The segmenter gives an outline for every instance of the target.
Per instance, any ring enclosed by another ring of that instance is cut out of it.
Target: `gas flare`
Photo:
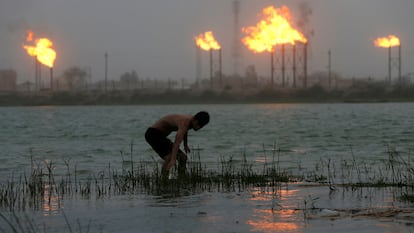
[[[377,38],[374,42],[375,46],[379,47],[388,48],[398,46],[400,45],[400,40],[397,36],[393,35],[389,35],[388,37]]]
[[[34,46],[30,45],[23,45],[23,47],[27,52],[30,56],[32,56],[36,57],[39,62],[51,68],[53,67],[54,62],[56,58],[56,52],[53,48],[53,44],[49,39],[45,38],[41,38],[39,39],[35,39],[34,44]],[[33,41],[34,33],[28,30],[28,34],[26,39],[28,43],[29,42]]]
[[[204,50],[208,51],[209,50],[217,50],[221,49],[221,47],[214,37],[213,33],[210,31],[208,31],[203,34],[201,34],[194,38],[196,42],[197,46],[198,46]]]
[[[263,9],[261,15],[259,15],[261,18],[260,22],[258,22],[256,26],[251,26],[246,28],[242,28],[242,31],[248,35],[241,40],[247,47],[255,52],[262,52],[267,51],[272,53],[274,46],[284,44],[294,44],[298,42],[306,43],[307,41],[306,37],[300,32],[291,26],[291,15],[288,7],[284,6],[277,8],[270,6]]]
[[[32,31],[28,31],[27,34],[26,41],[30,42],[31,41],[33,40],[33,36],[34,36]]]

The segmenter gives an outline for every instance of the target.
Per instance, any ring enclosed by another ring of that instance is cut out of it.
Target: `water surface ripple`
[[[216,163],[221,156],[227,157],[231,156],[236,160],[246,158],[259,164],[269,159],[277,153],[279,160],[287,167],[313,167],[316,161],[323,158],[349,159],[355,157],[373,164],[386,158],[387,148],[394,148],[402,153],[411,153],[414,147],[414,103],[377,103],[373,104],[261,104],[239,105],[168,105],[146,106],[53,106],[31,107],[0,107],[0,166],[3,177],[30,168],[31,157],[37,161],[48,161],[76,163],[78,168],[93,171],[109,165],[115,166],[125,160],[129,160],[131,149],[135,161],[160,160],[145,142],[143,136],[147,127],[163,115],[171,113],[183,113],[194,114],[202,109],[211,113],[211,123],[198,132],[190,131],[189,136],[189,144],[193,149],[192,155],[199,154],[203,163]]]

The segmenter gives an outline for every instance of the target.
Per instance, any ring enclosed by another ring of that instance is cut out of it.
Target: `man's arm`
[[[188,146],[188,142],[187,137],[188,139],[187,134],[188,136],[188,130],[187,132],[184,136],[184,149],[187,154],[188,152],[189,154],[190,150]]]
[[[188,124],[186,123],[181,125],[180,126],[175,137],[175,139],[172,151],[172,155],[169,163],[167,167],[168,170],[175,165],[178,151],[181,143],[184,139],[186,134],[187,134],[188,128]]]

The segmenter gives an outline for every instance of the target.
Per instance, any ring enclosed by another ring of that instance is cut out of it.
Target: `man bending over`
[[[169,169],[174,166],[177,159],[179,162],[179,171],[185,171],[185,167],[187,159],[186,152],[187,154],[190,150],[187,143],[187,135],[189,130],[192,129],[196,131],[200,129],[209,122],[209,113],[202,111],[194,115],[187,115],[175,114],[167,115],[158,120],[155,124],[148,128],[145,134],[145,139],[164,161],[162,168],[163,174],[168,174]],[[167,138],[172,131],[177,131],[174,142]],[[184,141],[184,148],[185,154],[180,148],[181,141]]]

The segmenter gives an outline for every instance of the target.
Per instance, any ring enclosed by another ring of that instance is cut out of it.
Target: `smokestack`
[[[307,55],[308,45],[307,41],[304,45],[304,88],[307,88]]]
[[[389,46],[388,49],[388,84],[391,85],[392,81],[391,79],[392,73],[391,74],[392,70],[392,61],[391,46]]]
[[[38,92],[41,88],[41,63],[37,60],[37,56],[36,58],[36,62],[37,72],[36,89]]]
[[[35,61],[35,90],[38,91],[41,89],[40,84],[41,84],[42,76],[42,63],[41,65],[38,59],[37,61],[37,57],[38,56],[34,57]]]
[[[233,3],[233,14],[234,18],[233,39],[233,52],[232,50],[233,63],[234,75],[238,76],[239,74],[240,58],[241,60],[240,35],[239,19],[240,11],[240,4],[241,4],[239,0],[234,0]]]
[[[108,54],[109,53],[105,52],[105,92],[107,92],[107,84],[108,68]]]
[[[296,45],[295,43],[292,47],[293,59],[293,64],[292,68],[293,74],[293,87],[296,88]]]
[[[401,84],[402,78],[402,55],[401,51],[402,52],[401,44],[400,42],[399,49],[399,56],[398,61],[399,59],[398,63],[399,69],[398,73],[399,71],[398,76],[399,81]]]
[[[282,87],[285,87],[285,44],[283,44],[281,45],[282,61]]]
[[[53,67],[50,67],[50,88],[52,92],[53,90]]]
[[[212,89],[213,87],[213,51],[214,50],[210,49],[210,83]]]
[[[196,85],[198,89],[199,85],[199,81],[201,77],[201,49],[197,44],[196,46]]]
[[[329,88],[331,88],[331,80],[332,82],[331,77],[332,79],[331,74],[331,51],[329,48],[328,55],[328,78]]]
[[[38,63],[36,55],[34,58],[35,77],[34,78],[35,89],[37,92],[38,88]]]
[[[222,50],[220,47],[219,52],[219,73],[220,87],[222,84]]]
[[[270,53],[270,57],[271,69],[271,84],[273,87],[274,81],[274,51],[273,49]]]

